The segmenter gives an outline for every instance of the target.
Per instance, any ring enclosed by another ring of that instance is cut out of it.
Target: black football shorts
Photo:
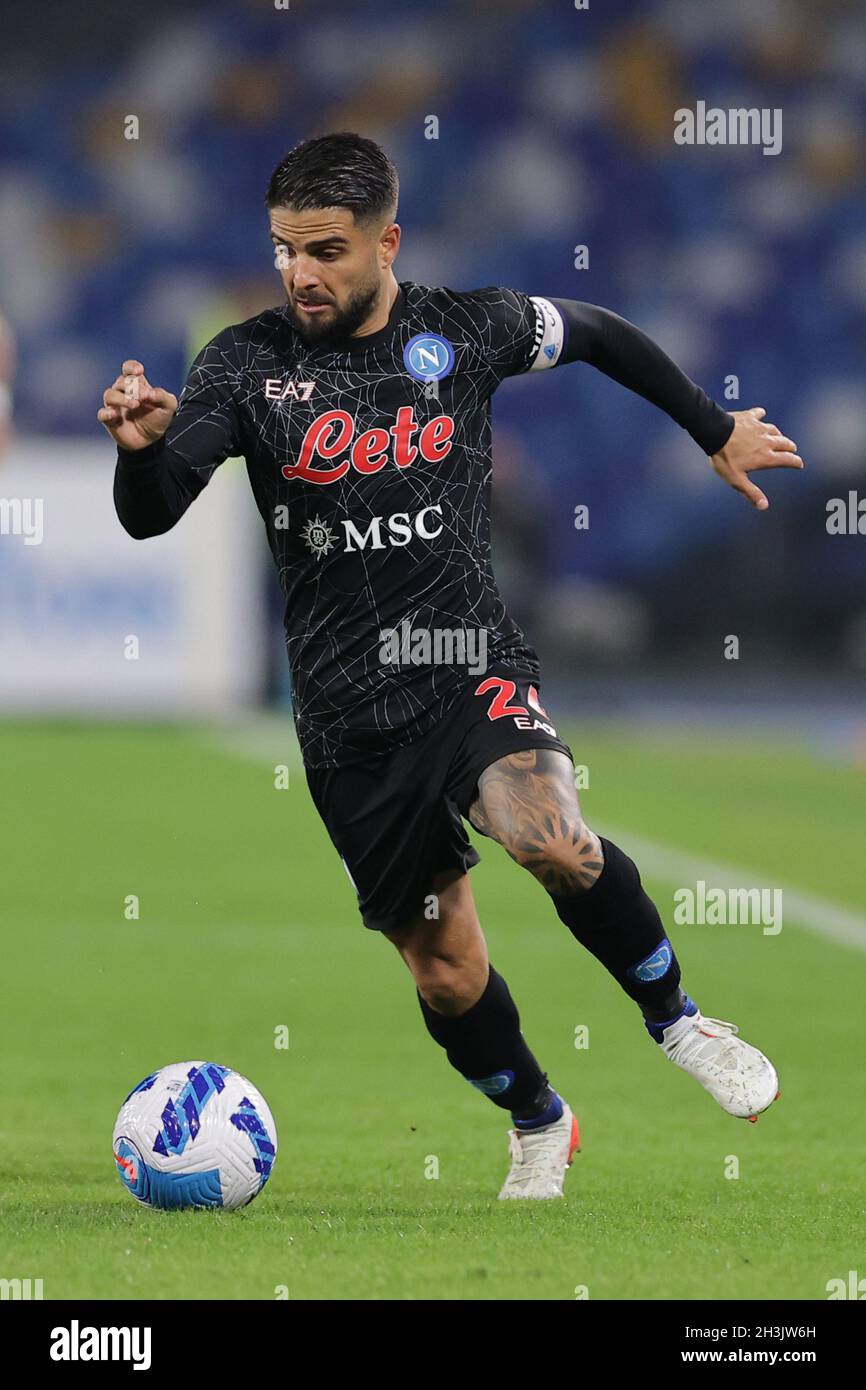
[[[462,823],[476,795],[478,779],[485,768],[507,754],[530,748],[551,748],[572,756],[541,704],[533,678],[494,666],[486,675],[474,677],[466,692],[434,728],[411,743],[385,754],[336,768],[309,768],[305,771],[313,800],[354,887],[365,926],[387,933],[403,926],[425,908],[435,874],[447,870],[466,871],[480,861]]]

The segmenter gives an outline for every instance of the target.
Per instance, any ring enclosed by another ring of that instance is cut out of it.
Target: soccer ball
[[[277,1136],[272,1114],[258,1090],[247,1079],[230,1069],[209,1061],[173,1063],[146,1077],[128,1095],[121,1108],[113,1132],[113,1151],[119,1177],[133,1196],[146,1205],[161,1208],[220,1207],[235,1209],[250,1203],[269,1179],[276,1156]]]

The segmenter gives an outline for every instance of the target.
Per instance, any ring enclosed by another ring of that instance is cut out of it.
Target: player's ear
[[[383,269],[389,267],[398,253],[401,237],[401,227],[395,223],[390,223],[383,229],[379,241],[380,264]]]

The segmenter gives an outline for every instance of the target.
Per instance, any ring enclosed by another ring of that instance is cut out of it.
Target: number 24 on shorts
[[[474,692],[477,697],[494,692],[487,711],[487,717],[493,721],[505,717],[513,717],[516,727],[524,729],[541,729],[556,737],[556,730],[549,722],[549,717],[540,703],[536,687],[530,683],[527,696],[528,709],[525,705],[509,703],[514,699],[516,692],[516,683],[512,680],[495,677],[489,677],[480,683]],[[534,717],[531,711],[544,716],[544,720]]]

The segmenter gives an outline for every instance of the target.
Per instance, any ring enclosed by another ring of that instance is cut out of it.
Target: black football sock
[[[510,1111],[515,1121],[531,1122],[546,1114],[558,1099],[520,1032],[519,1015],[506,983],[491,965],[486,986],[480,998],[463,1015],[444,1015],[431,1008],[418,991],[420,1007],[430,1034],[446,1051],[450,1063],[462,1076],[500,1107]]]
[[[680,987],[680,967],[655,906],[641,885],[640,875],[635,863],[612,842],[600,836],[605,866],[590,889],[565,895],[550,894],[558,915],[579,942],[597,958],[639,1006],[649,1022],[667,1021],[682,1009],[685,997]]]

